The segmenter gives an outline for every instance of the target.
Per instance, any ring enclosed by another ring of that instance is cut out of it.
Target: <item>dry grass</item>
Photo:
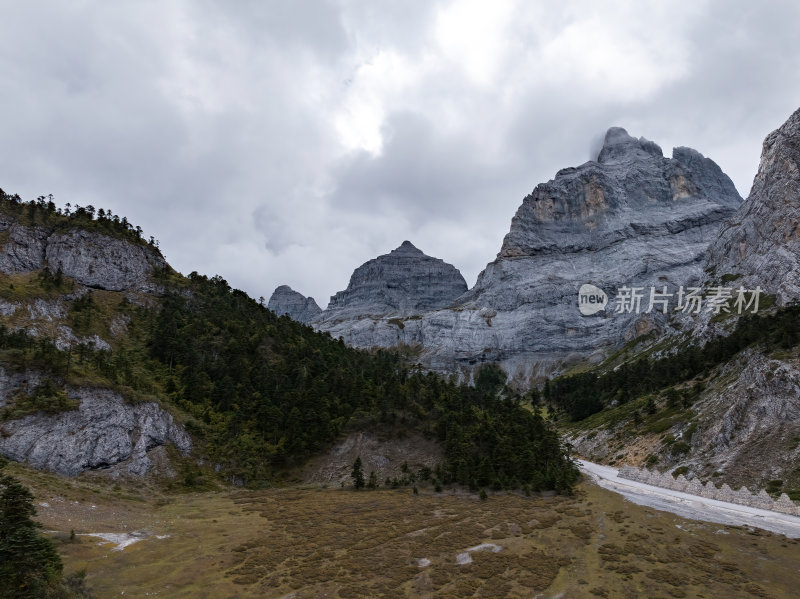
[[[413,494],[408,490],[357,491],[298,488],[166,496],[153,489],[121,485],[115,490],[93,479],[66,480],[13,467],[51,508],[40,508],[39,518],[54,535],[69,572],[87,567],[89,584],[98,597],[180,597],[204,598],[249,597],[341,598],[370,597],[530,597],[539,593],[568,597],[795,597],[800,575],[797,571],[798,542],[768,533],[691,521],[627,503],[615,495],[588,484],[580,488],[577,497],[528,498],[500,493],[484,501],[465,493]],[[79,537],[80,543],[69,543],[69,529],[78,533],[146,530],[151,536],[119,552],[91,537]],[[472,564],[457,565],[456,554],[486,541],[503,546],[501,552],[472,552]],[[430,559],[431,565],[420,569],[417,559]]]

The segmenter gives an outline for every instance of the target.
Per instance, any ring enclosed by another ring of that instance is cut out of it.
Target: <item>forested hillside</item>
[[[727,362],[743,349],[753,346],[763,351],[788,350],[800,344],[800,306],[792,305],[760,314],[748,315],[739,319],[729,335],[716,338],[702,345],[684,345],[668,355],[656,359],[644,355],[633,361],[627,361],[611,369],[602,366],[595,370],[554,379],[548,382],[543,391],[545,401],[574,420],[581,420],[601,410],[612,403],[621,404],[648,394],[664,391],[671,408],[681,404],[687,408],[701,388],[684,385],[680,393],[673,387],[706,377],[712,369]]]
[[[195,417],[208,441],[208,450],[246,480],[267,482],[275,469],[293,465],[329,446],[342,430],[378,426],[418,430],[439,440],[445,448],[446,461],[441,473],[444,483],[455,482],[471,486],[520,487],[568,489],[576,478],[576,471],[564,455],[557,436],[538,413],[532,413],[512,398],[502,396],[502,383],[492,378],[490,369],[476,389],[446,381],[441,377],[409,366],[398,353],[385,351],[370,353],[349,348],[341,342],[284,317],[279,318],[240,291],[231,289],[221,277],[209,278],[192,273],[187,290],[164,296],[150,340],[150,352],[167,368],[167,390],[172,401]]]
[[[167,267],[153,267],[148,283],[137,279],[128,291],[87,287],[48,263],[45,255],[42,268],[28,272],[24,263],[10,274],[0,275],[0,294],[14,309],[0,324],[0,365],[17,372],[40,372],[42,381],[30,392],[18,392],[3,410],[0,419],[16,419],[31,413],[60,413],[77,407],[66,391],[77,386],[112,389],[130,402],[154,401],[174,412],[197,442],[196,452],[218,467],[221,476],[255,486],[271,484],[277,474],[330,447],[340,433],[378,427],[394,435],[417,431],[442,443],[446,460],[437,471],[438,482],[499,488],[570,489],[578,472],[566,455],[555,431],[537,414],[520,405],[519,398],[504,388],[504,374],[488,367],[474,389],[417,369],[395,351],[368,352],[351,349],[339,340],[273,313],[218,276],[210,278],[194,273],[185,278]],[[156,241],[143,242],[140,229],[117,217],[91,207],[58,208],[44,197],[30,203],[3,193],[0,212],[6,220],[6,235],[33,239],[40,231],[93,231],[93,248],[110,238],[148,247],[157,254]],[[36,314],[35,302],[43,298],[50,302],[40,327],[24,317],[25,311]]]

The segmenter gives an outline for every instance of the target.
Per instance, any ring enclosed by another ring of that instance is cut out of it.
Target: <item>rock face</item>
[[[79,409],[52,415],[39,413],[0,423],[0,454],[12,460],[26,463],[38,469],[46,469],[63,475],[74,476],[85,470],[105,468],[121,463],[131,475],[144,476],[150,468],[151,461],[148,455],[150,451],[169,442],[185,453],[191,450],[191,440],[185,430],[174,422],[171,415],[152,402],[133,405],[127,403],[116,393],[101,389],[80,388],[69,391],[68,396],[80,400]],[[36,374],[10,375],[0,368],[0,408],[5,404],[8,393],[36,379]]]
[[[767,136],[764,142],[760,165],[749,196],[730,220],[722,227],[719,237],[710,247],[708,265],[714,276],[741,275],[733,284],[753,288],[758,285],[769,293],[777,296],[778,303],[782,305],[800,298],[800,110],[797,110],[781,127]]]
[[[689,148],[676,148],[668,159],[654,142],[629,136],[623,128],[611,128],[597,160],[559,171],[554,179],[535,188],[518,209],[497,257],[479,276],[475,287],[456,299],[431,305],[423,315],[410,318],[399,309],[400,299],[387,300],[382,277],[376,266],[382,257],[357,269],[347,290],[333,297],[330,306],[313,324],[358,347],[391,346],[399,343],[422,346],[422,361],[433,369],[454,372],[484,361],[500,361],[510,375],[524,381],[556,371],[565,364],[591,357],[599,358],[626,341],[660,326],[665,318],[658,314],[615,314],[615,293],[621,287],[668,287],[669,291],[702,277],[702,261],[723,220],[733,214],[742,201],[733,184],[714,162]],[[604,290],[610,299],[608,307],[593,316],[582,316],[578,309],[578,288],[588,282]],[[376,318],[392,309],[402,317]],[[641,311],[646,309],[649,295],[644,300]]]
[[[642,464],[648,455],[659,455],[662,470],[665,464],[670,471],[685,466],[688,475],[727,483],[736,488],[743,485],[756,489],[765,487],[770,480],[778,479],[788,481],[794,479],[800,454],[797,440],[800,435],[800,358],[776,359],[750,348],[722,367],[718,376],[710,382],[707,390],[694,403],[684,419],[678,421],[669,429],[657,434],[640,433],[638,438],[631,438],[629,422],[621,421],[613,425],[592,430],[576,431],[569,440],[578,454],[607,463],[611,461]],[[684,450],[677,455],[671,450],[676,446],[664,444],[664,434],[669,434],[675,444],[685,444]]]
[[[322,311],[315,301],[312,297],[306,297],[285,285],[277,287],[268,301],[268,308],[280,316],[285,314],[294,320],[306,324],[309,322]]]
[[[755,481],[764,485],[767,480],[782,478],[792,472],[800,458],[800,449],[795,441],[800,433],[800,364],[795,360],[776,360],[759,353],[747,353],[741,360],[741,369],[735,380],[723,389],[711,394],[698,408],[698,415],[701,425],[692,442],[692,461],[709,469],[723,472],[727,480],[748,484]]]
[[[347,320],[390,316],[394,318],[417,317],[427,312],[449,306],[468,289],[463,277],[455,267],[439,259],[428,256],[408,241],[404,241],[398,248],[365,263],[355,270],[346,289],[332,296],[328,308],[313,321],[318,327],[338,335],[337,324]]]
[[[0,242],[0,272],[11,274],[35,271],[47,267],[54,272],[60,268],[65,275],[86,286],[114,291],[133,290],[151,290],[152,285],[149,281],[155,269],[163,269],[167,264],[158,252],[148,247],[95,232],[78,229],[57,233],[43,227],[29,227],[21,225],[12,217],[0,214],[0,239],[6,238]]]

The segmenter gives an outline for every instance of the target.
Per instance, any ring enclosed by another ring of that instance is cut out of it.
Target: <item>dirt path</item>
[[[775,512],[706,498],[625,479],[618,477],[618,469],[589,462],[582,460],[578,460],[582,470],[601,487],[618,493],[634,503],[673,513],[686,518],[732,525],[755,527],[786,535],[791,538],[800,538],[800,518]]]

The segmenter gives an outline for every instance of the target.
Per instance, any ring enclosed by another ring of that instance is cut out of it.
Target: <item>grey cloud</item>
[[[219,274],[254,295],[267,295],[281,282],[314,295],[321,304],[346,284],[353,267],[409,238],[420,247],[459,266],[469,281],[495,256],[519,202],[537,183],[551,179],[559,168],[584,162],[608,126],[620,125],[663,146],[690,145],[718,162],[745,195],[757,166],[761,140],[800,104],[800,50],[796,32],[800,6],[788,1],[761,5],[717,0],[702,6],[688,28],[674,30],[675,40],[691,53],[686,73],[646,97],[614,99],[583,80],[554,81],[530,72],[527,58],[541,50],[542,39],[511,27],[511,54],[491,85],[478,87],[438,57],[432,34],[439,3],[365,0],[252,2],[6,3],[0,10],[5,32],[0,64],[0,187],[30,197],[53,192],[60,201],[103,206],[125,215],[159,239],[168,258],[178,270]],[[346,92],[343,82],[365,61],[386,48],[429,70],[400,97],[386,97],[382,153],[344,152],[333,121]],[[566,27],[581,12],[539,7],[541,28],[548,31]],[[602,14],[609,19],[623,18],[623,10],[611,2]]]

